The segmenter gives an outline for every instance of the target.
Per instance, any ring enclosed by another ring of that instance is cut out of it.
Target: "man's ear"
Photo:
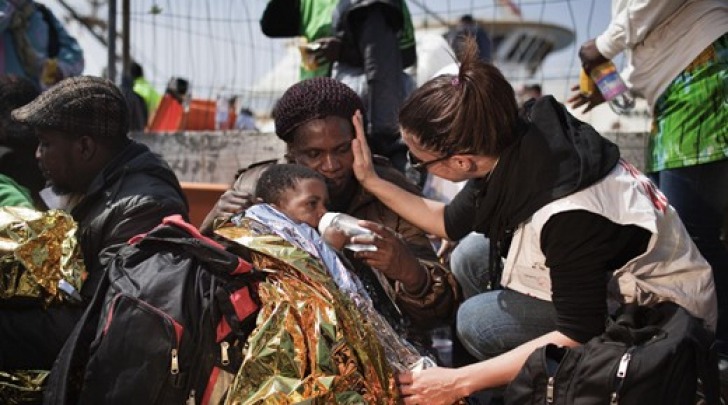
[[[92,159],[96,154],[99,146],[95,139],[87,135],[84,135],[77,139],[76,144],[78,155],[82,160],[87,161]]]

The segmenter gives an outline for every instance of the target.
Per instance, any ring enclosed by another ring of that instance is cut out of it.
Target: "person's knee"
[[[495,323],[485,314],[488,314],[487,303],[484,303],[482,299],[469,299],[464,302],[458,310],[456,326],[457,337],[468,352],[479,360],[483,360],[499,354],[504,351],[504,345]],[[479,296],[476,298],[485,298]]]
[[[450,268],[453,275],[463,288],[463,292],[466,298],[486,290],[483,287],[488,283],[489,249],[489,241],[484,235],[472,233],[461,240],[452,252],[450,259]]]

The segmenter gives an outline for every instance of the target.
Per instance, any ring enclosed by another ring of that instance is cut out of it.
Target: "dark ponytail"
[[[514,90],[498,69],[490,63],[481,61],[478,57],[478,48],[474,37],[470,36],[465,39],[459,56],[461,64],[457,75],[443,75],[432,79],[419,88],[410,96],[401,109],[399,118],[402,129],[414,136],[420,145],[429,150],[442,153],[470,153],[489,156],[497,156],[515,140],[517,123],[517,105]]]

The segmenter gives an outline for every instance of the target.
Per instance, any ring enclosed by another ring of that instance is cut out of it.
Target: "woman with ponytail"
[[[575,119],[550,95],[529,102],[519,111],[513,89],[497,68],[478,59],[475,42],[471,38],[466,44],[458,74],[438,76],[416,90],[404,104],[399,115],[401,130],[412,165],[451,181],[469,181],[463,190],[447,205],[411,194],[376,175],[358,113],[353,118],[357,133],[353,142],[355,174],[362,185],[399,215],[429,233],[456,241],[472,231],[484,233],[491,241],[489,270],[491,290],[471,297],[462,304],[457,314],[457,333],[465,348],[481,362],[454,369],[437,368],[399,375],[398,380],[405,404],[448,404],[482,390],[504,386],[513,379],[531,352],[549,342],[562,346],[576,346],[603,332],[606,317],[626,301],[648,306],[663,301],[672,301],[705,321],[706,327],[715,329],[716,300],[710,268],[698,252],[672,207],[646,177],[620,157],[618,147],[602,137],[590,126]]]

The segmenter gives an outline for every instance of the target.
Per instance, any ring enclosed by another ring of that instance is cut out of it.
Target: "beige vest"
[[[541,230],[550,217],[561,212],[575,210],[584,210],[601,215],[618,224],[639,226],[652,233],[646,252],[627,262],[623,267],[616,269],[608,283],[608,304],[610,311],[614,311],[623,302],[635,302],[641,305],[651,305],[663,301],[672,301],[682,306],[695,316],[704,319],[708,327],[714,331],[717,320],[717,306],[711,269],[692,241],[673,207],[668,204],[666,199],[644,175],[623,160],[600,182],[574,194],[551,202],[539,210],[516,230],[506,260],[501,282],[503,286],[544,300],[551,301],[551,288],[550,271],[545,265],[545,257],[540,247]]]

